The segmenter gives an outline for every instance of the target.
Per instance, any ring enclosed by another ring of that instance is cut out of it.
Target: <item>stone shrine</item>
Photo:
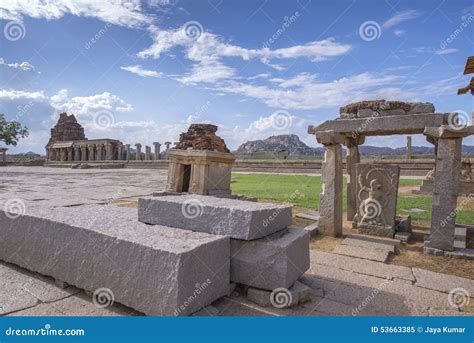
[[[205,195],[230,195],[231,168],[235,160],[235,156],[229,152],[225,144],[224,140],[216,135],[217,126],[206,124],[192,124],[189,128],[187,132],[180,135],[180,139],[175,148],[167,151],[167,157],[169,160],[167,191],[181,193],[191,193]]]

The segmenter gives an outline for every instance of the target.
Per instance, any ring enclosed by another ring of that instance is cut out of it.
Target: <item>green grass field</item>
[[[319,208],[319,196],[322,189],[321,176],[286,175],[266,174],[240,174],[234,173],[232,176],[232,191],[236,194],[241,194],[248,197],[253,197],[263,200],[269,200],[279,202],[288,202],[293,203],[295,207],[317,209]],[[397,214],[411,215],[413,220],[424,221],[429,222],[431,217],[431,196],[412,196],[404,195],[398,197],[397,206]],[[457,214],[457,222],[461,223],[470,224],[474,224],[474,211],[459,211]],[[421,184],[421,180],[415,179],[400,179],[400,186],[417,186]],[[425,210],[425,212],[409,212],[405,210],[415,208]],[[344,212],[346,209],[346,192],[344,186]]]

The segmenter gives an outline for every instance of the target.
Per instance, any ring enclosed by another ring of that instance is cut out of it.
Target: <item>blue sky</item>
[[[90,0],[46,1],[0,0],[0,111],[10,119],[16,119],[29,127],[30,137],[21,141],[11,152],[33,151],[43,153],[52,127],[61,111],[73,112],[85,127],[87,138],[115,138],[131,144],[173,141],[193,122],[207,122],[219,125],[218,133],[232,149],[248,140],[265,138],[273,134],[295,133],[308,145],[317,146],[315,138],[306,133],[307,127],[338,116],[339,107],[357,100],[378,99],[433,102],[438,112],[462,111],[470,114],[474,108],[472,95],[457,96],[455,90],[466,85],[471,77],[462,75],[467,56],[474,54],[474,1],[314,1],[161,0],[137,1]],[[368,139],[365,144],[403,146],[405,141],[401,135]],[[414,137],[414,145],[428,145],[422,135]],[[464,141],[474,145],[473,137]]]

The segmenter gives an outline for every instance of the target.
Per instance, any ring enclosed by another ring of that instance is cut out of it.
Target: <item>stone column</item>
[[[66,148],[67,157],[66,155],[66,161],[73,161],[73,148],[71,147],[70,147]]]
[[[337,237],[342,236],[342,227],[343,179],[342,149],[341,145],[344,141],[344,136],[338,133],[331,131],[320,131],[315,134],[319,143],[324,145],[324,159],[322,165],[322,192],[320,195],[320,212],[319,229],[325,233]]]
[[[47,147],[45,147],[46,153],[46,160],[49,161],[50,159],[50,149]]]
[[[406,158],[408,159],[412,159],[412,138],[411,136],[407,136],[406,149]]]
[[[83,144],[81,146],[81,161],[87,161],[87,145]]]
[[[135,144],[136,148],[136,160],[141,160],[141,149],[142,145],[139,143],[137,143]]]
[[[126,160],[129,161],[131,156],[131,153],[130,144],[126,144]]]
[[[364,143],[366,137],[360,136],[353,138],[353,137],[345,139],[346,151],[346,160],[347,182],[347,197],[346,201],[347,205],[347,221],[353,221],[354,217],[357,213],[357,193],[356,188],[357,184],[356,171],[356,164],[360,162],[360,155],[359,151],[358,146]]]
[[[95,154],[94,152],[95,146],[94,144],[90,144],[89,146],[88,144],[89,153],[88,160],[90,161],[94,161],[95,159]]]
[[[161,144],[158,142],[153,142],[154,146],[154,158],[155,160],[159,160],[160,158],[160,152]]]
[[[105,143],[105,160],[112,160],[112,144],[110,142],[106,142],[108,143]]]
[[[2,160],[4,164],[6,163],[7,149],[4,149],[2,153]]]
[[[98,161],[102,160],[102,144],[96,144],[96,160]]]
[[[151,148],[150,147],[146,145],[145,148],[145,160],[150,160],[151,155],[150,157]]]
[[[449,251],[453,250],[455,233],[457,206],[458,188],[460,176],[461,159],[462,137],[474,134],[474,126],[463,129],[456,130],[446,125],[439,127],[429,127],[425,129],[424,134],[432,138],[437,139],[437,145],[434,187],[432,201],[431,232],[426,246],[430,248]]]
[[[123,160],[123,144],[121,143],[119,143],[118,148],[118,153],[117,160]]]
[[[79,145],[74,145],[74,161],[80,161],[81,158],[80,153],[80,149]]]
[[[169,142],[166,142],[164,143],[166,147],[165,154],[166,152],[166,159],[168,159],[168,158],[167,154],[169,149],[170,149],[171,142],[167,141]]]

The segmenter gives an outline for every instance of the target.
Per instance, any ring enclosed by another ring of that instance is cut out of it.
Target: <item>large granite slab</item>
[[[220,235],[227,235],[234,239],[251,240],[261,238],[281,230],[291,224],[292,210],[291,205],[281,205],[199,195],[164,195],[139,198],[138,219],[142,222],[149,224],[155,224]]]
[[[273,290],[280,287],[289,288],[309,267],[309,243],[310,237],[308,232],[303,229],[288,229],[273,234],[261,239],[250,241],[231,239],[231,281],[258,288],[269,290]]]
[[[43,208],[29,201],[26,205],[26,213],[14,219],[0,211],[0,259],[60,280],[80,288],[93,292],[101,288],[108,288],[117,302],[149,315],[186,315],[198,310],[227,293],[229,288],[229,238],[161,226],[149,226],[137,221],[136,210],[108,205],[86,205],[75,207]]]

